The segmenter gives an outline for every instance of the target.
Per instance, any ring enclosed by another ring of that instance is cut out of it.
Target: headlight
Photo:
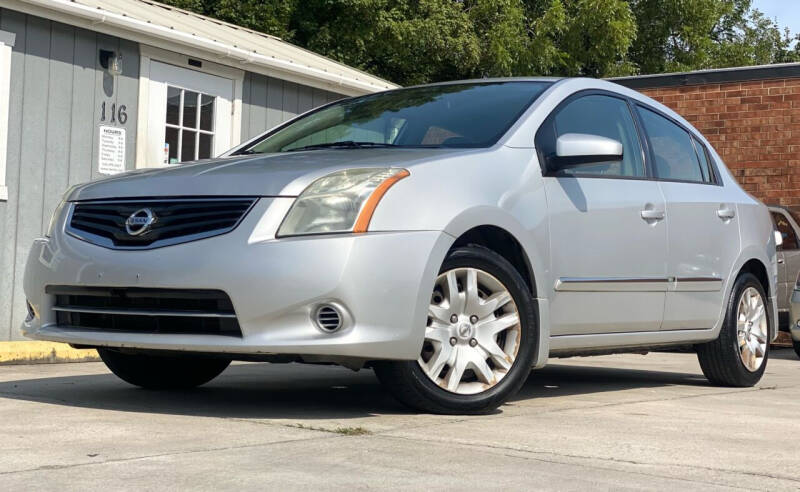
[[[67,202],[62,198],[59,204],[56,208],[50,219],[48,227],[46,233],[46,237],[52,237],[54,230],[59,219]]]
[[[410,174],[407,170],[396,168],[365,168],[338,171],[318,179],[306,188],[295,201],[278,230],[278,236],[351,232],[366,232],[373,213],[381,198],[392,185]]]

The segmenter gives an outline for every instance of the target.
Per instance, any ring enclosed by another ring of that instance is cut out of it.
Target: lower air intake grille
[[[241,331],[230,299],[224,292],[216,290],[196,290],[49,286],[45,292],[55,296],[54,309],[58,325],[87,329],[136,333],[185,334],[220,335],[242,337]]]
[[[186,242],[226,233],[234,229],[243,218],[255,202],[255,198],[197,198],[199,199],[125,200],[76,202],[73,207],[67,228],[70,234],[92,243],[111,248],[122,249],[146,249]]]

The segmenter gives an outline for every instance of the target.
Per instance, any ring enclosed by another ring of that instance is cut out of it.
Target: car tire
[[[179,389],[192,388],[207,383],[223,372],[230,363],[230,359],[186,355],[188,356],[156,355],[149,353],[141,353],[123,352],[108,348],[97,348],[99,355],[111,372],[121,379],[133,385],[148,389]]]
[[[538,328],[536,304],[524,279],[511,263],[493,251],[481,246],[470,245],[452,250],[444,260],[431,300],[425,341],[418,361],[377,361],[373,365],[376,375],[385,388],[399,401],[415,410],[441,414],[482,414],[490,412],[518,392],[530,373],[538,342]],[[434,360],[436,353],[443,354],[445,350],[463,354],[472,354],[469,359],[473,369],[464,369],[466,363],[460,363],[457,355],[452,366],[446,365],[437,373],[438,359]],[[464,275],[455,283],[459,291],[457,298],[464,307],[460,312],[442,291],[437,294],[437,289],[448,288],[451,276]],[[455,330],[455,335],[441,342],[427,338],[442,330]],[[451,324],[442,329],[441,314],[458,311],[458,315],[450,314]],[[514,313],[518,322],[495,334],[495,330],[514,321]],[[492,311],[494,305],[509,297],[502,289],[509,295],[511,300]],[[474,298],[469,292],[478,292],[480,302],[468,300]],[[476,278],[475,288],[470,288],[470,278]],[[441,304],[437,304],[437,295],[442,295]],[[440,374],[453,377],[444,377],[437,383]],[[455,315],[461,318],[458,322],[453,322]],[[481,315],[467,313],[470,309]],[[431,354],[426,362],[426,350]],[[436,307],[447,306],[440,312]],[[482,366],[479,358],[486,357]],[[505,352],[498,354],[497,348]]]
[[[736,279],[726,307],[725,319],[719,335],[716,340],[697,346],[697,355],[703,373],[712,384],[733,387],[750,387],[755,385],[761,378],[766,368],[769,354],[769,318],[768,299],[759,280],[751,273],[744,273]],[[753,323],[745,312],[748,308],[740,307],[748,304],[746,296],[750,295],[749,299],[754,299],[754,292],[759,296],[758,301],[754,300],[749,303],[760,302],[764,323]],[[757,350],[751,350],[751,346],[756,346]],[[739,318],[745,319],[740,324]],[[758,354],[759,350],[761,355],[759,360]]]
[[[800,358],[800,341],[794,341],[793,339],[793,347],[796,354],[797,354],[798,358]]]

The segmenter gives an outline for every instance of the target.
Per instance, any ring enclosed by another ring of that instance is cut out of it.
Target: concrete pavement
[[[380,387],[370,370],[355,373],[341,368],[296,365],[235,364],[210,384],[196,390],[167,393],[136,389],[114,378],[101,363],[0,366],[0,487],[4,490],[44,490],[267,489],[440,488],[445,490],[531,488],[547,490],[624,489],[750,489],[797,490],[800,486],[800,362],[791,350],[774,351],[764,379],[756,388],[739,389],[711,387],[702,376],[694,354],[623,355],[555,360],[547,368],[532,373],[520,395],[491,416],[461,417],[412,414],[396,403]]]

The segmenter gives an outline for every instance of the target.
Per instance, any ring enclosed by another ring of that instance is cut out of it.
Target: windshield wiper
[[[355,141],[341,141],[337,142],[333,142],[310,145],[287,150],[287,152],[321,149],[340,148],[346,149],[355,148],[375,148],[394,147],[398,147],[398,145],[387,143],[383,143]]]

